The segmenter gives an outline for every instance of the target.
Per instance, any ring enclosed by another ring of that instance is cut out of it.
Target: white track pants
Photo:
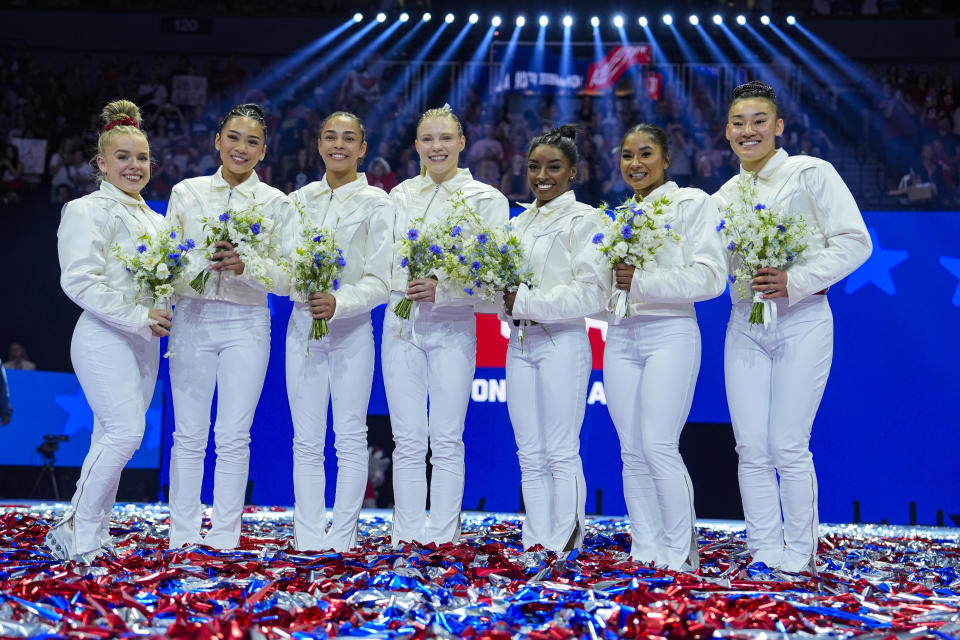
[[[701,346],[697,320],[687,317],[634,316],[608,327],[604,356],[604,383],[607,405],[620,439],[624,494],[631,527],[631,557],[642,562],[654,562],[674,570],[695,570],[699,566],[697,548],[692,484],[679,451],[679,438],[689,413],[700,364]]]
[[[382,367],[395,447],[393,454],[393,479],[395,500],[392,540],[394,544],[413,541],[428,543],[456,542],[460,532],[460,517],[465,474],[463,431],[475,368],[476,348],[476,322],[472,307],[439,307],[423,304],[405,321],[397,318],[392,309],[399,297],[395,292],[386,308],[382,344]],[[426,458],[429,443],[431,453],[430,518],[426,519]]]
[[[517,443],[525,511],[522,538],[524,548],[540,545],[557,551],[580,546],[584,537],[586,486],[580,455],[580,432],[584,418],[587,388],[592,362],[589,340],[582,324],[574,325],[551,325],[545,328],[537,325],[528,327],[522,352],[517,338],[518,328],[512,328],[506,363],[506,386],[508,410]]]
[[[244,498],[248,478],[250,429],[263,384],[270,352],[270,319],[268,308],[215,301],[185,300],[178,305],[174,330],[171,339],[170,371],[175,417],[170,473],[170,549],[188,543],[201,543],[223,549],[235,548],[239,541]],[[210,424],[210,411],[215,388],[217,392],[217,411],[214,433],[217,457],[215,473],[212,527],[202,541],[200,535],[202,516],[200,496]]]
[[[775,330],[767,331],[761,325],[749,325],[750,303],[734,303],[726,335],[725,350],[725,378],[727,395],[739,456],[739,480],[747,530],[747,546],[754,560],[793,571],[806,569],[815,557],[818,537],[817,484],[809,443],[813,421],[827,381],[832,359],[833,327],[832,314],[825,296],[814,295],[789,308],[778,299],[778,320]]]
[[[320,340],[307,340],[313,320],[305,306],[297,305],[291,314],[286,337],[286,382],[294,429],[293,453],[294,459],[293,476],[295,497],[294,520],[295,547],[301,550],[347,550],[356,545],[358,520],[368,480],[367,413],[374,371],[374,346],[369,313],[331,322],[329,334]],[[335,501],[331,529],[326,531],[324,454],[328,406],[331,402],[338,465]]]
[[[95,417],[90,449],[84,460],[71,506],[76,553],[84,553],[99,548],[104,529],[108,526],[122,470],[141,443],[145,428],[145,413],[153,394],[157,376],[159,356],[159,340],[148,340],[116,330],[84,312],[78,320],[71,344],[71,359],[78,379]]]

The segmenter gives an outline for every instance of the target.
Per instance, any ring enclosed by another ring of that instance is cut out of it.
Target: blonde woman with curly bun
[[[154,392],[159,360],[159,338],[170,334],[171,324],[170,312],[150,308],[138,301],[133,277],[113,254],[114,245],[124,253],[132,254],[142,233],[159,233],[164,218],[149,208],[139,193],[150,180],[150,152],[147,138],[141,129],[140,109],[131,101],[121,100],[107,104],[101,115],[103,126],[98,139],[96,163],[101,175],[99,190],[64,205],[58,232],[58,252],[61,269],[61,285],[66,295],[83,309],[75,329],[71,345],[71,359],[79,381],[95,417],[92,439],[69,510],[47,535],[46,544],[62,560],[89,558],[110,545],[109,522],[122,470],[140,444],[145,428],[145,412]]]

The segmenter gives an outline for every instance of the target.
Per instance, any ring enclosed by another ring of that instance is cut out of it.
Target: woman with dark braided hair
[[[250,429],[266,373],[270,348],[270,319],[265,288],[246,271],[244,261],[230,242],[220,240],[207,268],[213,274],[201,294],[188,285],[178,286],[177,328],[171,340],[170,372],[175,419],[170,467],[170,549],[197,542],[225,550],[238,545],[248,472]],[[280,243],[292,240],[293,208],[281,191],[260,182],[254,170],[266,152],[266,126],[262,110],[256,103],[233,106],[221,123],[214,141],[223,165],[213,175],[187,179],[173,187],[166,217],[183,230],[188,238],[205,238],[204,219],[216,221],[224,212],[250,209],[255,203],[261,216],[271,221],[268,233],[276,253],[286,255]],[[215,387],[217,391],[217,414],[214,429],[217,457],[211,530],[202,539],[200,494],[210,422],[210,409]],[[285,275],[274,260],[267,259],[264,266],[278,293],[288,288]]]
[[[577,171],[576,128],[566,124],[532,139],[527,158],[527,179],[536,199],[513,221],[530,271],[534,273],[535,286],[521,285],[517,292],[504,295],[505,312],[513,320],[506,362],[507,405],[518,448],[525,512],[522,536],[524,549],[539,545],[557,551],[568,551],[580,546],[584,537],[586,486],[579,449],[592,354],[583,319],[603,309],[603,281],[609,277],[591,240],[601,229],[601,221],[591,206],[578,202],[571,188]]]
[[[737,203],[742,185],[755,186],[759,202],[806,222],[808,247],[787,270],[766,267],[758,269],[744,298],[736,287],[729,287],[734,304],[727,330],[724,361],[726,389],[739,458],[739,479],[747,530],[747,546],[753,561],[792,572],[815,571],[818,535],[817,484],[809,443],[813,421],[827,381],[833,350],[833,320],[826,294],[828,288],[855,270],[871,255],[871,241],[854,198],[832,165],[815,157],[789,155],[775,144],[784,127],[773,88],[761,82],[750,82],[735,88],[725,134],[741,164],[740,174],[726,183],[715,195],[722,207]],[[750,323],[753,294],[774,305],[776,322],[767,326]],[[739,265],[739,259],[731,254],[729,269],[732,274]]]

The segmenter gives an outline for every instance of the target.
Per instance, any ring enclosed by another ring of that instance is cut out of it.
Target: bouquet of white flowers
[[[346,263],[342,250],[336,245],[333,232],[313,227],[304,230],[300,242],[290,260],[291,285],[306,298],[312,293],[335,291],[340,288],[340,278]],[[327,319],[315,319],[314,317],[308,339],[317,340],[329,334]]]
[[[726,208],[717,229],[728,240],[727,249],[735,256],[733,273],[729,277],[730,284],[737,284],[740,298],[749,297],[751,282],[759,269],[767,267],[786,270],[794,263],[807,247],[808,228],[802,218],[790,216],[779,209],[760,202],[752,174],[746,174],[738,180],[739,194],[738,199]],[[762,292],[754,292],[750,323],[768,325],[772,317],[774,302],[762,299]]]
[[[215,219],[204,218],[204,229],[208,232],[202,244],[202,248],[207,258],[222,250],[214,246],[217,242],[224,241],[231,242],[244,264],[244,272],[251,277],[263,284],[267,291],[273,291],[273,281],[266,273],[267,254],[270,248],[269,240],[272,221],[259,214],[261,206],[254,201],[248,210],[227,210]],[[204,267],[189,284],[193,289],[202,294],[211,273]]]
[[[149,303],[155,308],[169,311],[176,281],[181,277],[189,262],[188,254],[196,245],[193,239],[180,239],[182,232],[179,228],[168,228],[155,235],[145,233],[139,237],[135,253],[131,255],[124,254],[119,245],[114,245],[113,253],[134,279],[137,291],[138,302]],[[169,357],[169,351],[165,356]]]
[[[606,213],[607,206],[603,204],[596,210],[603,218],[607,231],[595,234],[592,240],[609,261],[611,268],[619,264],[627,264],[639,269],[652,269],[656,267],[656,254],[668,239],[679,242],[681,238],[664,219],[664,210],[671,202],[665,196],[651,202],[637,203],[632,197],[614,210],[612,220]],[[629,316],[628,296],[626,291],[616,288],[608,304],[608,309],[617,319]]]

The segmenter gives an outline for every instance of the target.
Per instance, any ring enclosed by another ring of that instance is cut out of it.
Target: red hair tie
[[[104,131],[108,131],[117,126],[125,125],[126,126],[132,126],[138,129],[138,126],[135,120],[126,116],[120,119],[112,121],[104,127]]]

